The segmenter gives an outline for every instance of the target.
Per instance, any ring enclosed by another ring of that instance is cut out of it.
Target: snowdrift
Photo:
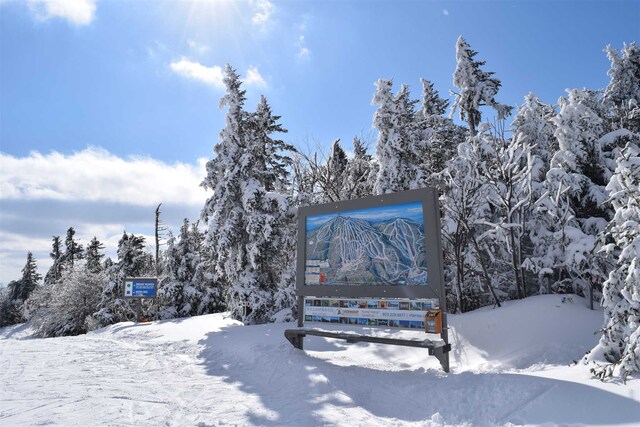
[[[640,425],[640,379],[633,378],[625,384],[592,380],[587,366],[573,363],[597,343],[603,312],[588,310],[579,296],[563,304],[561,295],[547,295],[506,303],[502,309],[486,308],[470,313],[448,317],[453,348],[450,375],[441,371],[438,361],[422,349],[362,343],[354,344],[317,337],[306,337],[304,352],[294,349],[282,335],[291,324],[244,326],[220,314],[144,324],[122,323],[79,337],[31,339],[27,325],[0,329],[0,366],[2,389],[0,400],[0,425],[175,425],[358,426],[418,425],[425,426],[464,425]],[[353,329],[383,336],[391,331],[363,328]],[[405,337],[425,336],[418,331],[393,332]]]

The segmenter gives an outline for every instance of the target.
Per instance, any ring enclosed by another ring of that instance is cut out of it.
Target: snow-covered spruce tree
[[[219,282],[215,280],[215,276],[211,261],[213,258],[211,248],[205,244],[206,235],[199,229],[199,221],[196,221],[191,228],[191,235],[198,258],[195,267],[195,271],[192,280],[192,284],[196,290],[196,294],[199,299],[195,307],[195,301],[190,302],[195,308],[195,313],[198,315],[221,312],[225,307],[224,296]]]
[[[94,236],[90,242],[86,249],[86,269],[91,273],[98,273],[104,270],[102,258],[103,260],[104,256],[102,251],[106,247]]]
[[[214,264],[217,277],[225,286],[227,303],[233,317],[247,323],[259,323],[268,321],[279,308],[274,306],[274,296],[279,287],[288,287],[292,284],[283,282],[286,268],[291,268],[290,258],[281,252],[285,239],[291,238],[287,225],[290,221],[289,202],[283,192],[285,185],[284,168],[279,166],[289,158],[278,153],[289,148],[283,142],[270,138],[273,132],[284,132],[263,96],[254,114],[243,111],[245,91],[241,89],[241,80],[234,70],[227,64],[224,80],[227,90],[220,103],[221,107],[228,107],[225,128],[221,131],[219,143],[213,148],[217,156],[207,163],[207,175],[202,184],[207,189],[213,190],[213,194],[206,202],[201,214],[208,227],[207,243],[215,254]]]
[[[135,318],[135,313],[129,302],[124,299],[124,279],[128,277],[134,277],[155,276],[155,270],[154,256],[145,252],[144,237],[126,233],[125,231],[118,244],[118,262],[106,270],[107,278],[101,293],[97,311],[93,316],[93,321],[89,327],[91,329]]]
[[[67,231],[65,239],[65,251],[63,255],[63,261],[65,268],[72,268],[75,262],[83,258],[84,256],[83,248],[81,244],[77,243],[74,237],[76,232],[72,226]]]
[[[0,305],[0,326],[5,326],[20,323],[25,321],[25,302],[38,286],[41,276],[38,272],[36,262],[31,252],[28,252],[26,263],[22,270],[22,276],[20,280],[11,281],[8,285],[8,289]]]
[[[633,132],[640,132],[640,47],[635,43],[625,44],[620,52],[608,45],[605,51],[611,62],[611,66],[608,72],[610,81],[603,95],[603,102],[610,111],[610,116],[614,129],[625,128]]]
[[[426,177],[422,176],[419,166],[420,162],[416,153],[416,149],[419,138],[419,129],[415,120],[415,106],[417,101],[411,100],[408,86],[404,85],[395,97],[392,93],[392,81],[380,79],[376,83],[377,90],[372,100],[372,104],[379,106],[374,115],[373,124],[379,133],[376,147],[377,167],[377,174],[373,188],[374,194],[383,194],[424,187],[424,181]]]
[[[44,280],[44,285],[51,284],[56,282],[60,279],[62,272],[62,268],[63,254],[61,250],[61,242],[59,236],[52,236],[52,251],[50,252],[50,256],[53,260],[53,263],[46,274]]]
[[[480,107],[485,106],[491,106],[497,113],[497,119],[502,120],[510,114],[512,107],[499,103],[495,99],[501,85],[501,81],[491,76],[495,73],[483,71],[481,67],[485,65],[485,61],[477,61],[473,59],[478,53],[472,49],[463,37],[459,36],[456,45],[456,69],[453,75],[453,83],[459,92],[452,92],[455,98],[451,113],[452,116],[458,109],[460,119],[468,123],[471,136],[475,136],[482,117]]]
[[[609,201],[615,210],[613,218],[607,227],[606,234],[613,241],[602,249],[617,260],[603,287],[603,297],[602,301],[605,319],[602,336],[598,344],[586,359],[595,361],[603,358],[609,363],[592,369],[593,374],[602,379],[613,376],[625,379],[631,374],[640,372],[640,135],[636,134],[635,141],[628,142],[618,158],[617,167],[607,187],[610,197]]]
[[[199,307],[203,299],[202,288],[195,282],[197,269],[201,262],[201,258],[198,246],[199,242],[195,240],[200,236],[195,235],[189,221],[185,218],[181,227],[178,241],[170,234],[167,244],[164,270],[165,274],[160,283],[158,293],[159,318],[166,319],[195,315],[199,314]]]
[[[548,292],[548,274],[552,273],[554,261],[549,256],[549,245],[554,243],[555,238],[550,230],[554,225],[556,219],[539,209],[535,203],[545,192],[544,184],[553,153],[557,151],[557,142],[554,135],[555,127],[551,120],[555,115],[554,106],[543,103],[535,94],[530,93],[524,98],[524,102],[520,107],[511,125],[512,139],[529,144],[531,153],[531,163],[530,184],[531,202],[525,209],[524,228],[525,232],[522,243],[523,253],[523,263],[526,269],[537,276],[537,283],[540,293]]]
[[[353,157],[349,159],[346,168],[346,178],[341,193],[341,200],[350,200],[372,195],[372,183],[369,179],[371,170],[371,156],[367,154],[367,148],[359,137],[354,137],[353,144]]]
[[[557,272],[559,281],[553,286],[559,291],[570,291],[586,295],[592,283],[602,283],[606,277],[606,266],[602,257],[596,256],[595,251],[597,243],[596,236],[604,230],[611,213],[605,203],[607,197],[605,185],[612,172],[608,170],[599,139],[604,132],[602,119],[596,110],[598,104],[596,95],[593,91],[572,89],[568,91],[568,97],[559,99],[560,112],[552,119],[556,127],[555,136],[558,142],[558,151],[554,154],[545,184],[547,200],[539,203],[549,205],[549,199],[560,193],[566,194],[571,213],[565,217],[568,222],[561,227],[565,242],[563,250],[563,271]],[[567,207],[552,208],[560,212],[565,211]],[[566,198],[556,197],[555,200],[562,201]],[[575,227],[570,223],[575,222]]]
[[[38,285],[38,284],[42,277],[38,272],[36,262],[31,252],[28,252],[26,263],[22,270],[22,276],[19,282],[19,286],[15,286],[10,299],[16,300],[25,301]]]
[[[449,104],[448,100],[441,98],[431,82],[422,78],[423,91],[420,109],[416,113],[416,121],[420,130],[420,140],[417,148],[419,157],[421,161],[421,173],[425,178],[426,184],[437,187],[444,193],[444,178],[441,173],[445,169],[446,163],[456,155],[457,146],[465,140],[467,132],[463,127],[454,124],[450,118],[443,116]]]
[[[342,200],[341,193],[344,187],[346,178],[348,158],[345,152],[340,145],[340,140],[336,139],[333,143],[331,149],[331,153],[327,160],[325,167],[322,170],[323,178],[320,182],[322,190],[328,202],[338,201]]]

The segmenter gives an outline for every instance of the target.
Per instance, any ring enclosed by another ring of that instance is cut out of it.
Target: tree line
[[[227,64],[224,80],[226,91],[219,104],[226,109],[226,119],[201,185],[211,192],[195,224],[186,219],[176,236],[169,232],[165,248],[154,256],[145,251],[144,237],[124,233],[118,245],[117,260],[104,259],[102,244],[94,238],[85,249],[74,240],[74,228],[69,228],[64,242],[54,235],[51,256],[53,263],[42,282],[30,252],[21,279],[11,282],[4,291],[0,321],[3,325],[29,320],[40,336],[71,335],[136,317],[131,304],[122,298],[123,277],[159,275],[158,299],[144,303],[144,315],[150,319],[166,319],[223,311],[248,324],[296,318],[295,282],[296,207],[432,186],[440,192],[447,306],[451,312],[464,312],[486,305],[500,306],[502,301],[547,293],[571,293],[590,298],[592,293],[605,309],[603,336],[591,355],[605,358],[609,363],[593,369],[598,377],[625,376],[640,369],[640,90],[640,48],[634,43],[605,50],[610,62],[609,83],[605,89],[571,89],[554,104],[547,104],[530,92],[516,109],[497,101],[501,83],[462,36],[457,41],[452,100],[441,97],[430,80],[421,79],[421,99],[413,99],[408,85],[403,84],[395,93],[393,80],[378,79],[372,101],[377,107],[373,119],[375,141],[354,137],[351,156],[336,139],[328,152],[297,149],[277,136],[287,132],[263,96],[253,111],[247,111],[245,94],[239,75]]]

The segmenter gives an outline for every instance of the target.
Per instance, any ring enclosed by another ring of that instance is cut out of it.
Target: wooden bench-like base
[[[449,361],[448,352],[451,351],[451,345],[442,341],[434,341],[427,339],[423,340],[411,339],[400,339],[363,335],[355,333],[340,332],[336,332],[314,329],[301,328],[299,329],[289,329],[285,330],[285,337],[293,346],[301,350],[303,349],[303,340],[306,335],[320,336],[325,337],[345,340],[349,343],[366,342],[424,348],[428,349],[429,355],[435,356],[439,361],[445,372],[449,372]]]

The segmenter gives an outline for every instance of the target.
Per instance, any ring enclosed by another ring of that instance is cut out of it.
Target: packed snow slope
[[[591,379],[587,366],[573,363],[598,341],[594,333],[602,324],[602,311],[589,311],[579,296],[563,304],[559,295],[548,295],[507,303],[500,309],[489,308],[449,317],[453,347],[451,373],[445,374],[425,349],[389,346],[366,343],[353,344],[317,337],[306,337],[304,352],[293,348],[282,335],[292,324],[243,326],[221,314],[143,324],[121,323],[83,336],[45,339],[30,339],[28,326],[0,329],[0,426],[46,425],[214,426],[223,425],[309,426],[470,425],[640,425],[640,379],[605,383]],[[404,337],[425,336],[418,331],[393,332]],[[373,334],[388,335],[389,331],[353,327]]]

